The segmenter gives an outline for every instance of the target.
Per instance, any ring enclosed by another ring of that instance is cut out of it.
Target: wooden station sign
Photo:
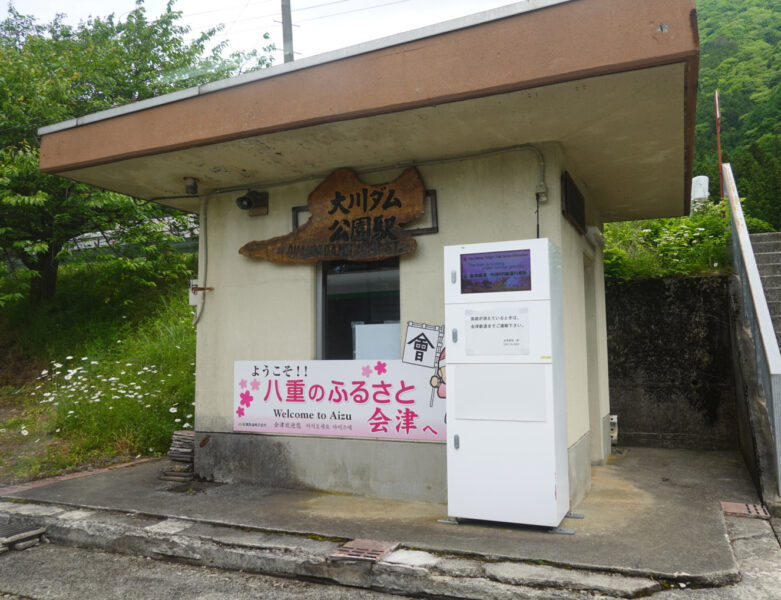
[[[365,185],[351,168],[341,168],[332,173],[308,196],[308,206],[311,216],[308,221],[288,234],[263,241],[253,241],[244,245],[238,252],[248,257],[276,262],[294,263],[333,260],[372,261],[407,254],[416,250],[417,242],[399,226],[412,221],[424,212],[425,186],[416,168],[410,166],[396,180],[378,185]]]

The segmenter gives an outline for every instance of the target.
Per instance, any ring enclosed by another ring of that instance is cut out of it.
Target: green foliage
[[[190,42],[183,41],[188,29],[178,24],[181,13],[173,10],[173,0],[168,3],[166,13],[148,22],[142,0],[136,0],[136,7],[123,22],[113,16],[94,18],[75,26],[66,25],[59,16],[45,26],[9,7],[7,18],[0,23],[0,250],[21,262],[35,274],[29,281],[32,303],[39,303],[54,297],[59,266],[68,242],[82,234],[101,231],[111,235],[115,257],[141,286],[154,280],[149,275],[158,269],[178,274],[183,267],[165,247],[168,242],[152,220],[166,216],[175,217],[178,213],[155,205],[140,206],[130,198],[39,172],[36,131],[39,127],[269,65],[269,47],[248,53],[235,53],[223,58],[224,43],[207,52],[206,45],[222,26],[211,28]],[[120,250],[130,242],[132,251]]]
[[[723,217],[725,208],[723,203],[719,205],[707,204],[688,217],[647,220],[606,224],[604,256],[605,276],[608,281],[617,282],[636,279],[645,279],[669,276],[721,272],[728,269],[729,220]]]
[[[778,0],[699,0],[697,7],[701,48],[698,99],[696,122],[694,172],[710,176],[711,196],[717,199],[719,181],[713,95],[717,89],[720,95],[723,161],[731,163],[741,194],[746,196],[745,209],[748,214],[766,221],[781,231],[781,196],[778,192],[781,181],[781,76],[781,7]]]
[[[746,197],[744,208],[746,214],[763,220],[772,225],[773,229],[777,231],[781,230],[781,135],[777,136],[767,135],[764,140],[752,143],[749,147],[740,151],[736,154],[732,163],[732,167],[736,177],[736,183],[741,194]]]
[[[3,311],[7,335],[11,337],[16,351],[45,361],[75,353],[97,355],[116,345],[116,339],[126,338],[146,316],[155,311],[161,295],[172,289],[179,293],[184,289],[196,266],[197,257],[193,255],[179,255],[177,259],[187,268],[177,276],[177,272],[148,274],[154,279],[140,284],[125,268],[123,262],[109,259],[64,264],[57,296],[50,302],[32,307],[20,300],[8,302]],[[27,271],[18,271],[0,284],[0,293],[17,294],[29,276]]]
[[[22,301],[9,302],[4,313],[4,338],[13,343],[13,354],[46,365],[37,380],[21,386],[0,386],[0,406],[11,404],[22,408],[3,423],[0,417],[0,447],[13,449],[0,466],[0,476],[27,479],[137,455],[158,455],[166,451],[173,430],[193,427],[195,338],[191,307],[187,305],[186,276],[170,283],[158,280],[156,288],[142,287],[115,278],[117,263],[97,261],[64,265],[60,290],[52,302],[31,308]]]
[[[188,43],[183,40],[189,29],[179,24],[181,12],[173,10],[174,0],[169,1],[166,11],[155,20],[147,20],[143,0],[136,0],[136,8],[121,22],[113,14],[103,18],[92,18],[75,26],[63,24],[61,15],[48,24],[39,24],[30,16],[23,15],[9,5],[7,20],[0,22],[0,104],[0,140],[4,145],[25,140],[33,144],[36,127],[77,117],[114,106],[122,105],[268,66],[270,46],[248,53],[234,53],[226,58],[222,56],[226,44],[217,45],[208,53],[205,47],[222,26],[215,26]]]
[[[694,174],[709,175],[711,198],[719,197],[719,180],[713,95],[718,88],[720,96],[723,162],[731,162],[738,189],[745,198],[743,205],[747,223],[752,232],[781,230],[781,85],[781,5],[778,0],[699,0],[697,5],[700,40],[700,70],[695,132]],[[709,208],[686,219],[666,219],[605,225],[605,272],[608,280],[614,281],[699,273],[724,269],[727,264],[727,223],[720,219],[721,209]]]
[[[187,304],[185,295],[180,289],[175,296],[164,296],[155,313],[139,323],[137,329],[128,330],[125,337],[115,339],[115,349],[101,353],[99,357],[66,355],[59,361],[53,361],[36,393],[41,394],[41,403],[50,405],[55,409],[51,426],[52,431],[77,442],[82,451],[121,452],[127,454],[152,454],[166,452],[174,429],[193,428],[195,338],[192,323],[192,310]]]

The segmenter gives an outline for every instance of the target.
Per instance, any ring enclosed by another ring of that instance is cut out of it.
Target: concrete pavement
[[[0,600],[295,600],[406,600],[402,597],[362,589],[308,582],[276,577],[151,560],[140,557],[50,544],[44,544],[21,552],[13,552],[0,558]]]
[[[441,523],[448,511],[444,505],[382,500],[299,490],[271,490],[243,484],[173,483],[157,479],[163,460],[27,489],[0,490],[0,520],[42,524],[55,542],[260,573],[309,578],[396,593],[466,598],[608,598],[658,594],[660,598],[699,597],[704,593],[734,594],[714,597],[759,598],[777,588],[781,599],[781,551],[769,522],[723,515],[719,501],[759,503],[754,489],[738,453],[631,448],[614,455],[608,465],[593,468],[593,488],[584,501],[572,510],[585,518],[566,518],[561,527],[574,529],[574,535],[551,534],[544,529],[483,522]],[[375,563],[332,558],[333,550],[352,538],[394,542],[396,549]]]

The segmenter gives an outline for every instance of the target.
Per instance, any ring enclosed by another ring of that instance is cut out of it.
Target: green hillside
[[[740,193],[745,199],[744,208],[747,214],[770,223],[777,231],[781,229],[781,95],[781,0],[699,0],[697,4],[701,50],[695,145],[694,173],[708,175],[711,179],[711,197],[718,197],[717,149],[713,97],[716,90],[720,93],[723,160],[732,164]]]
[[[694,175],[707,175],[710,179],[710,198],[717,200],[720,194],[714,102],[714,91],[720,91],[722,160],[731,163],[749,227],[754,232],[781,230],[781,68],[779,41],[781,34],[781,0],[699,0],[697,4],[701,52],[695,138]],[[723,203],[703,207],[690,217],[611,223],[605,226],[605,271],[608,283],[637,279],[728,271],[729,222],[723,218],[727,211]]]

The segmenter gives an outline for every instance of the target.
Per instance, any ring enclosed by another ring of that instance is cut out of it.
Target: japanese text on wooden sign
[[[416,249],[417,243],[410,234],[405,232],[400,226],[420,216],[424,210],[425,187],[417,170],[410,166],[394,181],[378,185],[363,184],[353,170],[346,168],[335,170],[309,195],[308,206],[311,216],[307,222],[290,233],[267,240],[248,242],[238,252],[249,257],[277,262],[309,262],[321,260],[353,260],[357,261],[376,260],[410,253]]]

